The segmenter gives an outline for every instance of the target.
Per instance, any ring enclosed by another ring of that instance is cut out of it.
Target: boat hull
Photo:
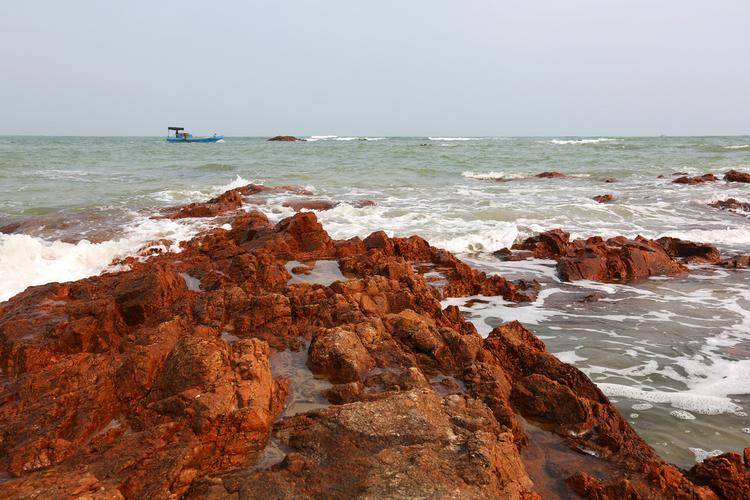
[[[178,137],[166,137],[167,142],[174,143],[214,143],[224,139],[224,135],[215,135],[217,136],[205,137],[190,137],[186,138]]]

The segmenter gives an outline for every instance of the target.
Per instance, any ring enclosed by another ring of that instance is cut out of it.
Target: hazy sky
[[[40,1],[28,0],[4,6],[0,15],[0,134],[160,135],[168,125],[181,125],[196,133],[218,132],[233,135],[297,134],[302,135],[555,135],[750,134],[750,0],[582,0],[496,1],[486,0],[279,1]]]

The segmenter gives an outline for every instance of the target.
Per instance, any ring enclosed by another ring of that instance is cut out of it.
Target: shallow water
[[[667,234],[717,244],[725,254],[750,253],[750,218],[705,206],[707,202],[730,197],[750,201],[750,185],[719,182],[696,186],[672,185],[673,172],[720,174],[731,168],[750,171],[750,137],[624,138],[433,138],[388,138],[367,141],[332,137],[297,143],[271,143],[259,138],[228,138],[224,144],[168,144],[159,138],[74,138],[0,137],[0,226],[20,222],[19,234],[0,235],[0,301],[32,284],[81,278],[103,271],[113,259],[131,254],[147,242],[167,238],[172,249],[211,222],[203,220],[155,220],[148,217],[163,207],[204,199],[225,189],[248,183],[308,185],[318,198],[344,202],[318,216],[334,238],[346,238],[380,229],[396,235],[421,234],[434,244],[452,250],[477,267],[511,277],[532,277],[544,283],[539,299],[532,305],[514,305],[491,298],[464,308],[483,334],[502,321],[519,319],[540,335],[552,353],[584,370],[611,397],[628,420],[668,460],[688,466],[706,452],[735,450],[750,445],[750,287],[747,272],[697,267],[686,277],[650,280],[634,285],[564,284],[555,279],[553,262],[500,262],[490,253],[538,231],[561,226],[576,236],[625,234],[655,237]],[[280,205],[294,196],[274,193],[260,207],[275,221],[294,212]],[[614,203],[598,204],[590,198],[608,192],[618,197]],[[584,304],[578,301],[595,290],[605,293],[605,299]],[[540,179],[533,175],[552,170],[563,172],[566,178]],[[357,208],[350,203],[368,199],[378,203],[373,207]]]

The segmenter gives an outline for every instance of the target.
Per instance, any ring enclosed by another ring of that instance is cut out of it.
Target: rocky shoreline
[[[0,305],[0,471],[8,472],[0,493],[4,497],[169,498],[348,498],[352,497],[519,498],[740,498],[750,496],[750,450],[712,457],[686,471],[665,463],[635,432],[603,394],[582,372],[547,353],[544,343],[518,321],[500,325],[483,339],[455,306],[441,307],[442,298],[488,295],[519,303],[534,300],[538,284],[486,275],[417,236],[394,239],[379,231],[364,239],[332,240],[312,212],[301,212],[272,226],[262,212],[240,210],[248,196],[270,190],[304,193],[298,187],[249,185],[200,203],[175,208],[163,217],[225,217],[232,229],[214,229],[182,245],[180,254],[145,249],[148,259],[127,258],[128,270],[73,282],[32,287]],[[687,272],[686,264],[747,265],[747,257],[723,258],[714,247],[673,239],[624,238],[573,240],[564,231],[551,231],[529,239],[500,255],[506,258],[542,257],[557,260],[560,278],[619,282]]]

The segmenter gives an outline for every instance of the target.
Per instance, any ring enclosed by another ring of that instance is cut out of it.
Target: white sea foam
[[[750,145],[746,144],[742,145],[734,145],[724,146],[724,149],[736,150],[741,149],[746,149],[750,148]]]
[[[95,243],[83,240],[74,244],[57,240],[51,241],[24,234],[0,234],[0,301],[6,300],[30,286],[54,282],[63,282],[76,280],[95,275],[111,268],[112,261],[133,254],[148,242],[161,239],[167,239],[173,242],[167,250],[176,252],[180,251],[178,243],[191,238],[201,229],[208,225],[208,221],[192,220],[177,221],[165,219],[156,220],[148,218],[139,218],[125,229],[123,238]]]
[[[588,359],[578,355],[574,350],[565,351],[552,354],[561,361],[565,363],[574,364],[577,362],[585,361]]]
[[[714,457],[722,454],[723,452],[720,450],[707,451],[700,448],[690,447],[689,446],[689,450],[695,455],[696,462],[701,462],[707,458]]]
[[[669,404],[673,407],[683,410],[706,415],[714,415],[726,413],[740,414],[743,408],[732,402],[730,398],[689,392],[673,392],[644,390],[636,387],[610,383],[598,383],[599,388],[609,397],[623,397],[631,399],[641,400],[659,404]]]
[[[224,185],[214,186],[213,191],[212,189],[213,194],[219,194],[229,190],[234,189],[250,184],[250,181],[244,178],[239,175],[237,175],[235,179],[229,183]]]
[[[338,141],[352,141],[356,140],[365,141],[377,141],[386,139],[383,137],[363,137],[356,136],[352,137],[334,137],[331,139]]]
[[[494,228],[485,230],[475,231],[469,231],[459,236],[438,238],[434,238],[430,240],[433,245],[455,253],[478,252],[483,252],[492,251],[511,246],[518,236],[518,230],[515,224],[509,223],[496,223]]]
[[[520,173],[511,173],[507,174],[503,172],[489,171],[491,172],[480,172],[464,171],[462,174],[463,177],[472,179],[481,180],[496,180],[517,179],[525,177],[525,175]]]
[[[333,135],[314,135],[307,138],[306,141],[311,142],[334,139],[338,137],[339,136]]]
[[[574,145],[593,144],[605,142],[616,141],[616,139],[608,138],[598,138],[594,139],[572,139],[568,140],[560,139],[553,139],[545,142],[550,144],[559,145]]]
[[[481,140],[484,138],[478,137],[428,137],[429,140],[434,141],[470,141]]]
[[[679,231],[668,231],[659,236],[669,236],[692,241],[716,244],[727,244],[731,245],[735,244],[746,245],[750,244],[750,228],[744,227],[738,227],[732,228],[728,227],[723,229],[698,229]]]
[[[684,410],[675,410],[670,412],[670,415],[678,419],[683,420],[695,420],[696,417],[692,414],[691,413]]]

